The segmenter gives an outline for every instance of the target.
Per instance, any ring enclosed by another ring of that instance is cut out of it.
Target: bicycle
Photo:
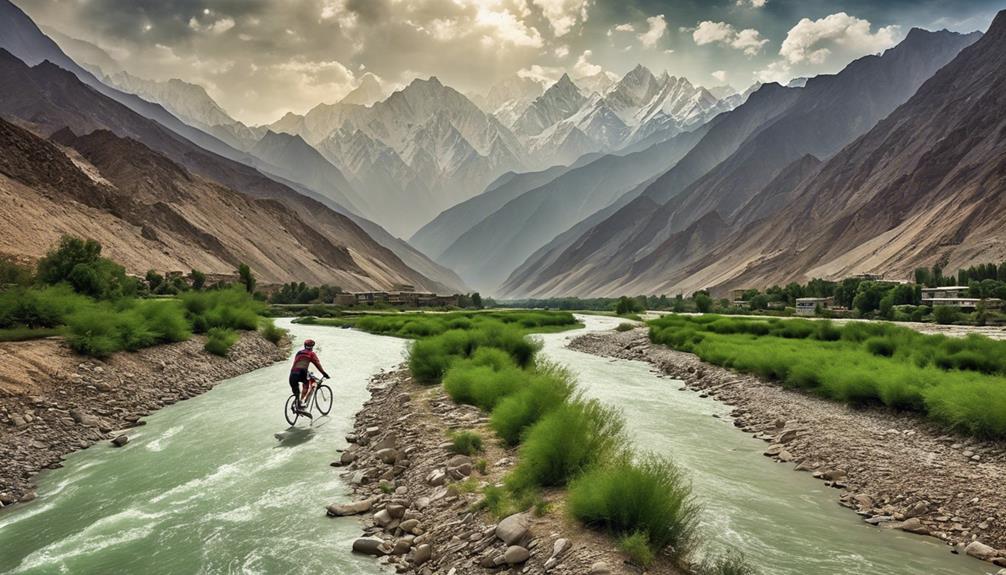
[[[317,377],[313,372],[308,372],[308,393],[306,398],[302,403],[302,409],[308,413],[308,418],[311,411],[315,410],[323,416],[327,416],[330,412],[333,404],[333,392],[330,387],[322,383],[323,379]],[[292,427],[303,413],[295,410],[297,398],[297,394],[290,394],[285,406],[285,416],[287,421]]]

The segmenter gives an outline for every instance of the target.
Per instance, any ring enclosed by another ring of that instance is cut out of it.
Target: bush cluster
[[[203,348],[208,352],[220,356],[225,357],[232,346],[236,343],[239,338],[238,334],[232,329],[221,327],[212,327],[207,334],[207,340]]]
[[[1006,341],[997,341],[977,335],[960,338],[924,334],[891,324],[854,322],[839,326],[826,321],[727,318],[716,316],[691,317],[667,316],[649,323],[652,341],[697,354],[704,361],[779,381],[786,386],[807,389],[826,397],[858,405],[878,404],[895,409],[919,412],[948,427],[976,435],[993,438],[1006,437]]]
[[[468,431],[461,431],[451,434],[450,438],[451,442],[451,452],[457,454],[471,456],[483,451],[483,442],[482,438],[479,434]]]

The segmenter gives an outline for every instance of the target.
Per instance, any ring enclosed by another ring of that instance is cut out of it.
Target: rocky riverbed
[[[354,501],[329,506],[329,516],[361,515],[364,535],[353,543],[353,551],[378,557],[402,573],[465,575],[497,572],[503,568],[522,573],[591,574],[638,573],[637,569],[625,563],[609,537],[585,529],[566,518],[560,492],[545,493],[549,508],[544,514],[521,513],[498,519],[478,507],[483,486],[498,484],[515,463],[516,451],[501,448],[487,425],[488,420],[477,408],[455,404],[438,386],[422,386],[414,383],[406,370],[378,374],[371,382],[372,397],[357,415],[353,433],[346,438],[350,445],[332,465],[341,468],[354,493]],[[460,429],[481,433],[486,451],[471,457],[450,453],[449,433]],[[672,574],[677,572],[668,565],[657,565],[647,572]]]
[[[57,338],[36,341],[0,344],[4,364],[0,369],[0,469],[0,507],[35,499],[34,479],[41,470],[58,468],[66,455],[105,440],[121,446],[129,440],[125,429],[144,424],[141,418],[160,408],[195,396],[212,388],[215,383],[286,359],[289,345],[273,345],[256,333],[248,332],[243,334],[226,359],[203,351],[204,338],[197,336],[188,341],[145,349],[135,353],[118,353],[104,361],[75,355]]]
[[[811,473],[834,489],[839,503],[857,512],[870,524],[939,538],[947,543],[951,552],[965,553],[1006,567],[1006,526],[1000,508],[1006,500],[1006,451],[1003,444],[950,434],[912,415],[877,409],[857,409],[784,388],[775,383],[704,363],[694,355],[650,344],[645,328],[628,331],[585,334],[569,343],[572,349],[601,356],[650,362],[659,373],[684,382],[684,387],[732,406],[735,426],[768,443],[764,454],[799,471]]]

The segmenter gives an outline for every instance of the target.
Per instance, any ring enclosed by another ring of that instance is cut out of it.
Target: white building
[[[804,297],[802,298],[796,298],[796,306],[795,310],[797,315],[813,316],[818,309],[831,309],[833,302],[833,298],[829,297],[824,298],[816,297]]]
[[[921,303],[931,307],[940,306],[953,307],[961,309],[975,309],[979,303],[984,303],[987,309],[997,309],[1001,307],[1002,301],[996,298],[976,298],[968,297],[968,286],[945,286],[933,288],[922,288]]]

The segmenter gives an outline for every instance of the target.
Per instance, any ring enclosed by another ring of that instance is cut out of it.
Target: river
[[[121,449],[98,445],[67,457],[64,467],[40,476],[37,501],[0,512],[0,573],[69,574],[141,573],[145,575],[334,573],[366,574],[383,572],[374,561],[347,552],[360,527],[355,519],[331,519],[324,516],[323,506],[349,497],[336,469],[329,467],[352,424],[352,416],[367,398],[366,385],[370,375],[401,363],[406,341],[333,328],[292,326],[297,338],[313,337],[333,379],[337,402],[331,416],[290,433],[280,411],[288,392],[285,364],[268,367],[221,383],[204,395],[164,409],[146,418],[147,425],[131,431],[131,442]],[[674,458],[688,473],[704,506],[703,527],[712,545],[740,548],[767,575],[919,575],[981,574],[989,570],[989,565],[950,554],[947,547],[930,539],[866,526],[851,512],[838,506],[835,492],[820,482],[760,455],[765,445],[711,415],[727,413],[730,409],[653,374],[645,363],[601,358],[564,349],[569,333],[542,336],[545,354],[577,371],[586,394],[623,408],[639,446]],[[586,330],[609,329],[618,323],[616,319],[585,316]]]

